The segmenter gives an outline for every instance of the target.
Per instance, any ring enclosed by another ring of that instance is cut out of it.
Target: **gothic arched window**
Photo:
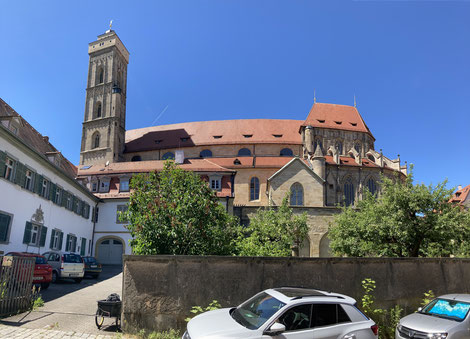
[[[251,151],[247,148],[243,148],[238,151],[238,156],[251,156]]]
[[[260,190],[259,183],[259,179],[256,177],[252,177],[250,183],[250,201],[257,200],[259,200],[259,188]]]
[[[343,153],[343,145],[342,141],[337,141],[335,145],[335,147],[338,151],[338,152],[341,156]]]
[[[280,156],[293,156],[293,151],[289,148],[285,148],[280,151]]]
[[[303,186],[299,183],[295,183],[291,186],[290,191],[290,205],[295,206],[302,206],[304,205],[303,200]]]
[[[98,118],[102,116],[102,107],[101,102],[98,102],[96,106],[96,117]]]
[[[366,184],[369,191],[373,196],[375,194],[377,190],[377,186],[375,180],[371,178],[369,178]]]
[[[361,152],[361,144],[359,143],[355,143],[354,148],[360,155]]]
[[[200,153],[200,157],[203,158],[212,157],[212,151],[208,149],[204,149],[206,150],[202,150]]]
[[[92,140],[93,144],[93,149],[95,148],[99,148],[100,146],[100,135],[97,131],[93,136]]]
[[[344,189],[345,205],[348,206],[353,205],[355,201],[355,197],[354,186],[350,178],[348,178],[344,184]]]
[[[375,158],[372,154],[368,154],[367,157],[370,161],[375,162]]]
[[[318,145],[319,147],[320,145],[320,148],[323,152],[323,148],[322,139],[315,139],[314,144],[314,153],[316,150]]]
[[[164,160],[172,159],[173,161],[175,158],[175,157],[174,153],[170,152],[168,152],[164,154],[162,158]]]
[[[101,66],[99,70],[98,83],[100,84],[104,82],[104,71],[102,67]]]

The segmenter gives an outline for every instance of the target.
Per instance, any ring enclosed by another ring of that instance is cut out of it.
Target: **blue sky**
[[[360,112],[377,140],[375,148],[393,159],[399,153],[402,159],[415,164],[416,182],[436,183],[448,178],[450,186],[470,184],[470,142],[468,130],[470,126],[470,1],[396,1],[202,0],[129,1],[0,1],[0,96],[44,135],[74,163],[78,165],[88,63],[87,44],[108,29],[109,20],[114,19],[113,27],[131,53],[128,69],[127,129],[150,126],[164,109],[168,107],[155,124],[241,118],[305,119],[312,104],[315,88],[317,101],[352,105],[355,93]]]

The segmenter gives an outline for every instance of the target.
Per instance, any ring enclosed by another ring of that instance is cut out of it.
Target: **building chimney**
[[[184,162],[184,151],[182,150],[176,150],[175,153],[175,163],[178,164],[183,164]]]
[[[460,185],[458,185],[458,190],[462,190],[462,186]]]

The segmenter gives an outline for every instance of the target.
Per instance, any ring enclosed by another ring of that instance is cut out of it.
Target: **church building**
[[[128,243],[131,235],[117,217],[119,211],[125,210],[129,197],[129,181],[133,175],[162,169],[166,160],[173,159],[183,169],[196,172],[206,180],[228,212],[237,215],[244,224],[249,223],[250,217],[259,207],[280,205],[286,194],[295,213],[307,212],[310,229],[309,237],[300,251],[302,256],[329,256],[328,225],[339,211],[338,205],[353,205],[368,190],[373,193],[377,191],[381,174],[390,176],[394,173],[405,176],[408,168],[401,164],[400,158],[391,159],[375,149],[375,139],[355,106],[340,105],[314,102],[305,120],[251,119],[193,122],[154,126],[132,130],[125,130],[127,65],[129,61],[129,53],[113,29],[109,30],[88,46],[89,63],[80,158],[77,177],[99,200],[94,229],[94,255],[104,263],[120,263],[122,253],[131,253]]]

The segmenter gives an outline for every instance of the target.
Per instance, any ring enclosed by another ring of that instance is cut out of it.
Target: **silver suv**
[[[470,338],[470,318],[469,314],[470,308],[470,294],[449,294],[438,297],[417,312],[405,317],[400,320],[396,330],[395,339],[408,339],[412,338],[419,339],[466,339]]]
[[[339,294],[311,289],[285,287],[266,290],[257,294],[236,308],[228,308],[211,311],[198,315],[188,322],[187,329],[182,338],[187,339],[230,338],[267,338],[267,336],[279,336],[279,338],[305,339],[310,338],[378,339],[378,326],[356,307],[356,302],[353,298]]]
[[[84,263],[82,258],[80,255],[72,253],[65,253],[53,251],[43,253],[43,255],[47,261],[52,267],[52,282],[55,282],[60,279],[67,278],[74,279],[78,284],[82,281],[84,274]]]

